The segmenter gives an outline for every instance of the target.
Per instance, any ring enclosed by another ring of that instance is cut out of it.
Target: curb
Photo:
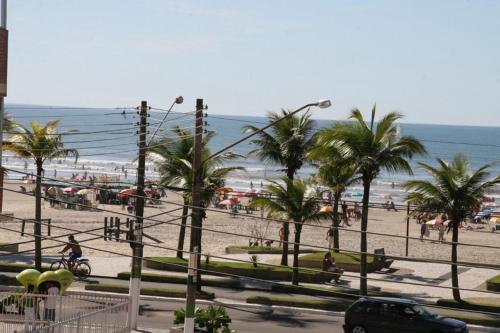
[[[490,327],[475,325],[467,324],[467,326],[469,329],[473,329],[480,332],[489,332],[496,333],[500,332],[500,328]]]

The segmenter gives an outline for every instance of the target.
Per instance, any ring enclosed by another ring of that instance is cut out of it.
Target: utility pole
[[[194,320],[196,301],[196,287],[199,282],[199,276],[198,271],[199,265],[199,255],[201,247],[201,222],[202,218],[201,201],[201,191],[203,179],[202,160],[201,154],[202,150],[203,116],[203,99],[197,99],[196,106],[195,134],[194,143],[193,168],[192,204],[190,245],[190,250],[189,271],[187,284],[186,307],[186,313],[184,327],[184,333],[194,333]]]
[[[137,321],[139,306],[142,262],[143,253],[142,236],[143,226],[144,206],[145,202],[144,197],[145,163],[147,143],[146,142],[147,116],[148,107],[146,101],[141,101],[140,113],[139,144],[138,164],[137,173],[137,185],[135,205],[135,210],[136,220],[133,240],[136,242],[131,244],[133,252],[131,276],[129,289],[130,305],[129,309],[128,326],[130,330],[137,330]]]
[[[0,41],[0,212],[3,212],[3,197],[4,175],[4,171],[2,161],[3,150],[2,149],[3,143],[4,111],[4,99],[7,95],[7,72],[8,50],[8,41],[7,18],[7,0],[1,0]]]

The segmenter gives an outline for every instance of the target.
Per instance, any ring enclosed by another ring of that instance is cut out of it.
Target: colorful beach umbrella
[[[77,194],[82,195],[86,195],[92,193],[92,190],[87,188],[80,190],[77,192]]]
[[[224,206],[231,205],[235,205],[235,202],[233,200],[227,199],[225,200],[223,200],[218,203],[218,205],[226,205]]]
[[[119,195],[123,196],[127,196],[134,195],[136,193],[136,189],[129,188],[131,189],[125,189],[120,191],[119,194]]]
[[[333,207],[330,205],[325,205],[327,206],[323,206],[320,210],[320,212],[331,213],[333,212]]]
[[[430,225],[436,225],[441,224],[441,221],[438,219],[435,219],[427,221],[426,220],[425,224]]]

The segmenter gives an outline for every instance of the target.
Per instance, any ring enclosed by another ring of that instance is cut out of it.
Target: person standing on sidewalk
[[[44,301],[44,319],[47,321],[51,322],[55,321],[56,317],[56,311],[57,301],[59,293],[59,288],[57,284],[55,283],[49,283],[47,291],[47,294]]]
[[[328,247],[329,251],[331,251],[333,247],[334,233],[334,228],[332,227],[327,230],[325,241],[326,239],[328,243]]]
[[[28,285],[25,291],[20,300],[20,302],[24,307],[24,322],[25,324],[24,329],[27,333],[31,322],[31,331],[34,331],[36,328],[36,316],[38,304],[38,301],[34,294],[34,289],[35,289],[33,285]]]

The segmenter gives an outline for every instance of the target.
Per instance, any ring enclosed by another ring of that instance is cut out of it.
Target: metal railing
[[[127,317],[129,302],[128,298],[111,295],[105,295],[85,293],[72,293],[59,296],[51,296],[44,294],[32,294],[4,291],[0,291],[0,333],[84,333],[88,332],[97,333],[115,333],[128,331],[127,326]]]

